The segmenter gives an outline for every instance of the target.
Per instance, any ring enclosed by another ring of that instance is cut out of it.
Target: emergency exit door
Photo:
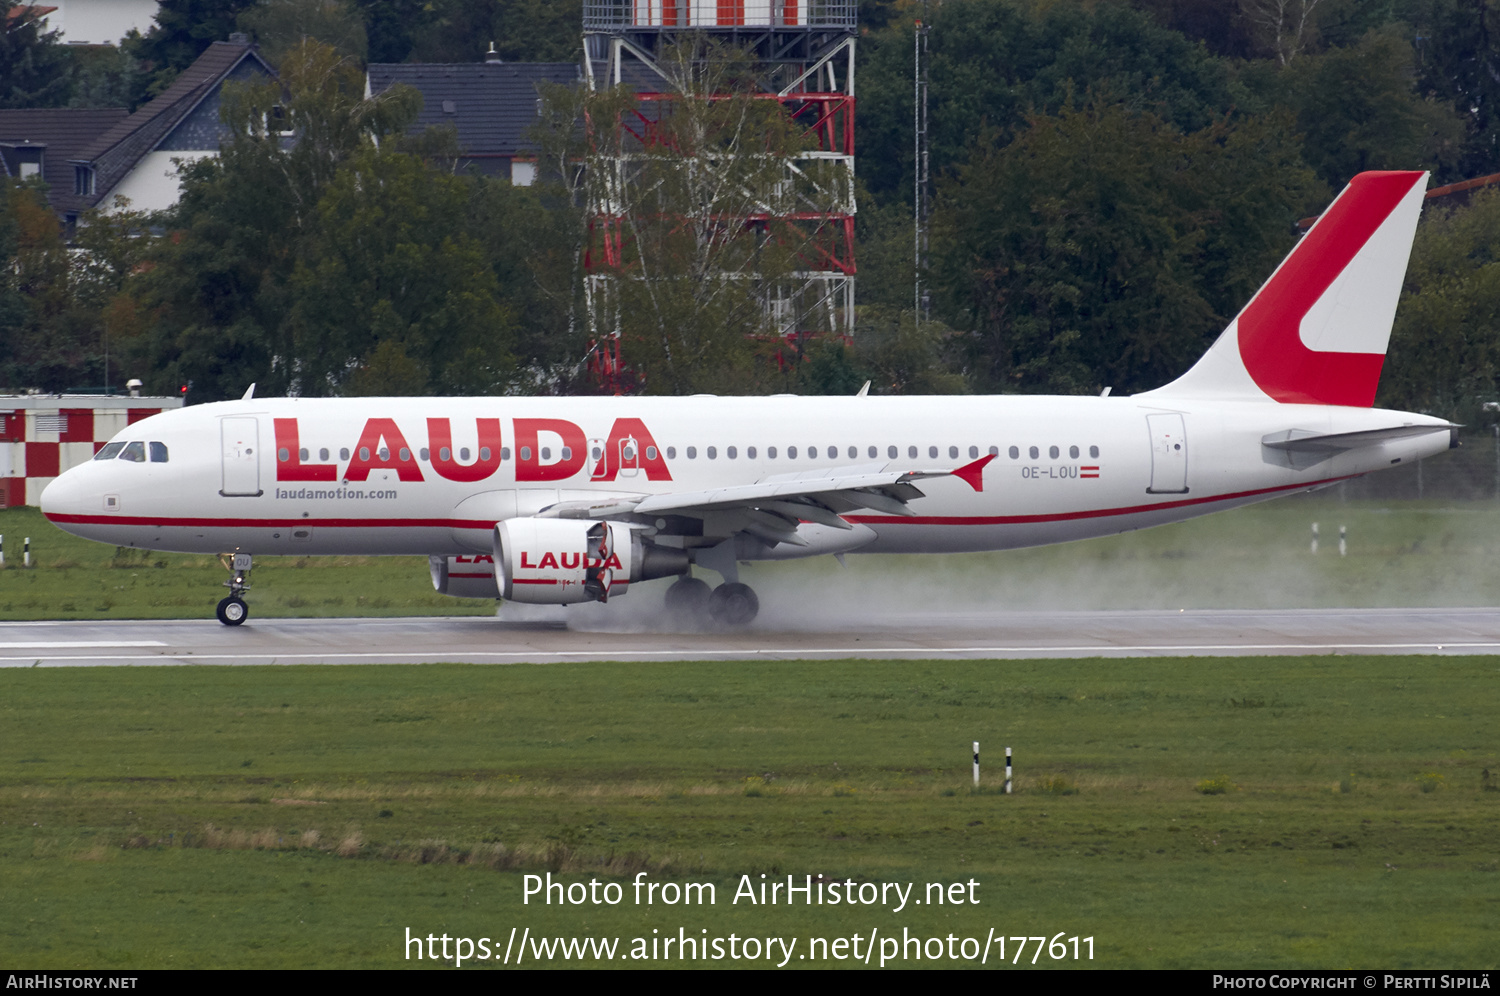
[[[1187,448],[1183,416],[1177,412],[1147,415],[1148,430],[1151,443],[1151,481],[1147,493],[1187,493]]]
[[[225,417],[221,419],[222,486],[220,494],[227,497],[261,495],[260,478],[261,453],[258,438],[258,419],[251,417]]]

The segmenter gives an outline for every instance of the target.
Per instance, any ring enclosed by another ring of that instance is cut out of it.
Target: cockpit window
[[[134,462],[146,462],[145,443],[141,441],[134,441],[126,444],[124,448],[119,455],[118,459]]]
[[[150,461],[154,463],[163,463],[168,462],[168,450],[166,445],[162,442],[152,441],[149,445]]]
[[[103,447],[94,457],[95,460],[110,460],[116,458],[126,444],[119,442],[112,442]]]

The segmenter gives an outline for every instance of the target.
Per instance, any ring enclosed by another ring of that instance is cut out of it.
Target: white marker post
[[[976,790],[980,785],[979,741],[972,742],[973,760],[973,783]]]
[[[4,557],[3,534],[0,534],[0,568],[4,568]]]
[[[1347,549],[1346,538],[1347,526],[1341,525],[1339,529],[1339,552],[1341,557],[1347,556]]]
[[[1006,747],[1005,752],[1005,769],[1004,792],[1006,795],[1012,794],[1012,776],[1013,772],[1012,765],[1012,747]]]
[[[1312,522],[1312,529],[1311,553],[1315,555],[1318,551],[1318,543],[1319,527],[1317,522]]]
[[[30,538],[26,537],[24,541],[23,552],[23,566],[29,568],[31,565],[29,549]]]

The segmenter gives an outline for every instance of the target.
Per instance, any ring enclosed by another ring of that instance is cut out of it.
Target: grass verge
[[[403,933],[500,938],[517,926],[540,936],[757,936],[923,936],[1093,936],[1096,967],[1488,967],[1500,918],[1496,714],[1500,693],[1495,658],[1316,657],[1102,661],[745,663],[378,667],[33,669],[0,671],[0,963],[30,967],[410,967]],[[732,902],[742,876],[762,876],[878,885],[975,883],[976,904],[789,906]],[[523,902],[523,876],[550,872],[564,883],[621,884],[621,904]],[[632,881],[713,884],[715,904],[634,903]],[[1003,746],[1016,748],[1017,794],[997,793]],[[981,791],[970,785],[969,742],[980,740],[986,765]],[[942,959],[904,965],[967,966]]]

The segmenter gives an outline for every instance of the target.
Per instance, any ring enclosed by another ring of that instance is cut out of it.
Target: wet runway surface
[[[579,613],[574,610],[530,611],[527,618],[254,619],[235,629],[211,620],[0,623],[0,667],[200,664],[205,665],[465,662],[478,663],[553,663],[566,661],[815,660],[867,657],[881,659],[1002,659],[1086,657],[1227,656],[1354,653],[1466,655],[1500,653],[1500,609],[1371,609],[1016,612],[887,614],[877,623],[828,621],[820,628],[763,624],[738,632],[659,631],[638,620],[626,625]]]

